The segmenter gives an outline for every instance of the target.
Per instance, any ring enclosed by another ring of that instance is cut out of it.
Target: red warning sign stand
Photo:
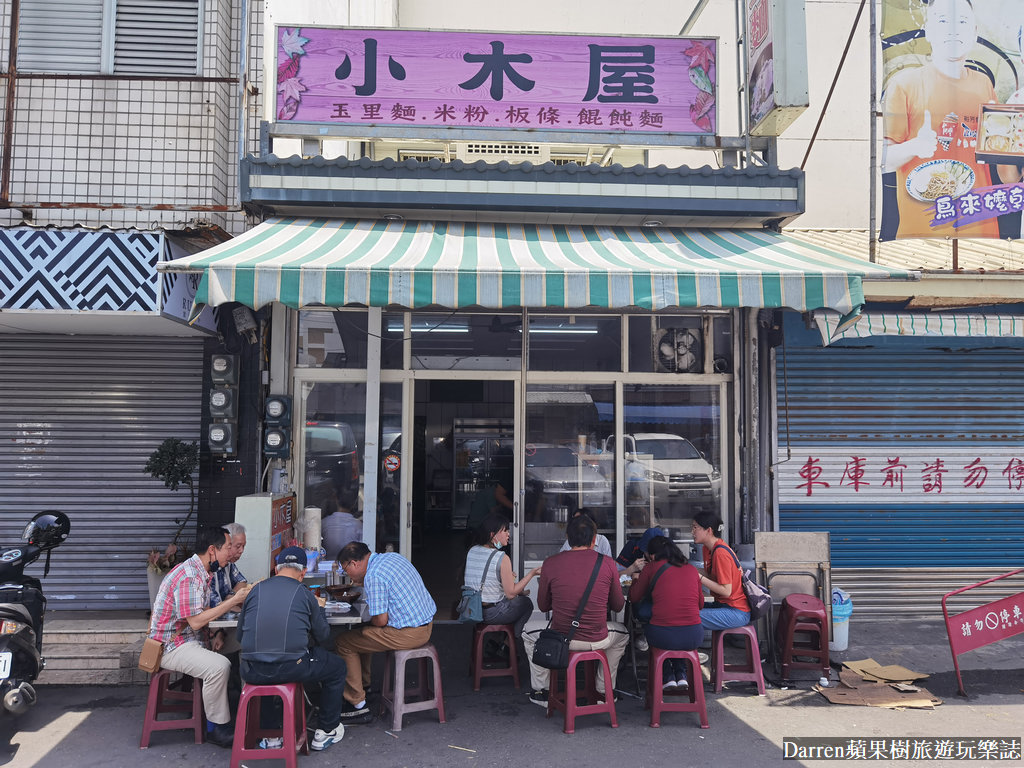
[[[1024,573],[1023,568],[948,592],[942,599],[942,606],[960,694],[966,696],[957,657],[967,652],[1024,632],[1024,591],[951,616],[946,602],[953,596]]]

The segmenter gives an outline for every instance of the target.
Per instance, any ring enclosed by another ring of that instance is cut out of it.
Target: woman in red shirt
[[[649,560],[630,588],[630,600],[635,603],[642,600],[650,594],[653,604],[651,621],[645,626],[645,635],[651,647],[672,650],[694,650],[700,646],[704,634],[699,611],[703,603],[699,572],[690,564],[677,546],[665,536],[655,536],[648,541],[647,550]],[[668,659],[663,666],[663,688],[688,688],[685,662],[680,659]],[[635,565],[626,570],[632,574],[635,570]]]
[[[703,546],[705,566],[700,577],[700,584],[707,588],[714,600],[700,611],[701,621],[705,630],[717,630],[744,626],[750,622],[750,612],[748,603],[742,588],[742,578],[735,554],[720,537],[723,526],[721,518],[713,512],[699,512],[694,517],[692,528],[694,542]]]

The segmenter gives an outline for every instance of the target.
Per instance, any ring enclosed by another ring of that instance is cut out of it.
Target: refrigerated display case
[[[510,486],[506,488],[511,496],[514,462],[514,422],[500,419],[460,418],[453,421],[453,474],[451,487],[452,499],[452,528],[465,530],[474,498],[491,483],[501,479]]]

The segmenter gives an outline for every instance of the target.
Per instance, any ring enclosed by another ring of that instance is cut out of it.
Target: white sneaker
[[[315,732],[310,746],[313,751],[323,751],[332,744],[339,742],[343,739],[345,730],[344,725],[340,724],[330,732],[325,732],[318,728]]]
[[[663,682],[663,690],[668,690],[673,689],[677,687],[677,682],[673,679]]]
[[[649,646],[648,642],[644,636],[640,636],[636,638],[634,643],[635,647],[638,652],[644,653],[649,650]]]
[[[266,737],[261,739],[258,745],[259,749],[281,749],[283,746],[283,737]]]
[[[677,681],[677,686],[679,690],[685,691],[689,689],[689,685],[688,681],[685,677],[682,679]]]

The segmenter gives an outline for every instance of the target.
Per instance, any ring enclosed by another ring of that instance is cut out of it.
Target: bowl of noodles
[[[975,172],[966,164],[957,160],[943,159],[935,159],[924,163],[914,168],[907,177],[906,188],[911,197],[921,202],[932,202],[941,197],[947,196],[954,198],[964,194],[973,188],[975,180]]]

